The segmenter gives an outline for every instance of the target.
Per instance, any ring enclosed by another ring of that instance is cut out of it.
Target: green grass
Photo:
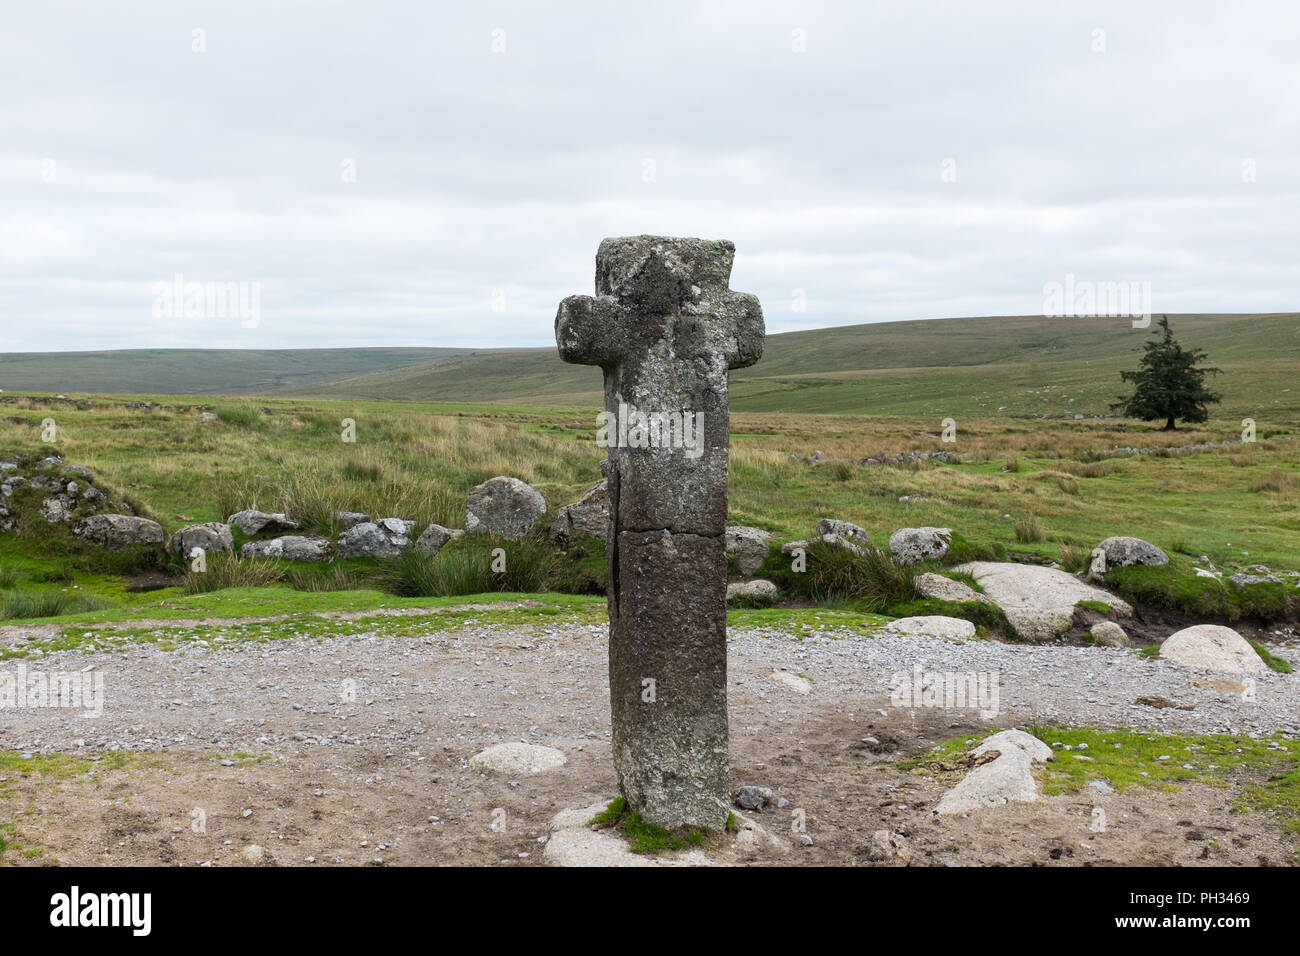
[[[551,594],[526,595],[502,593],[492,593],[441,598],[403,598],[375,589],[340,592],[315,592],[301,591],[285,586],[238,588],[217,592],[190,595],[173,590],[140,595],[142,599],[131,605],[117,605],[102,610],[68,615],[59,621],[71,625],[121,622],[139,619],[184,621],[201,618],[242,618],[314,613],[436,607],[528,599],[547,604],[604,603],[600,598]]]
[[[884,613],[893,605],[914,599],[916,595],[913,579],[922,568],[896,562],[887,551],[873,546],[864,548],[860,554],[813,539],[805,550],[803,570],[798,570],[795,556],[781,554],[778,546],[773,544],[760,572],[761,576],[773,580],[787,594],[829,604],[851,604],[855,610]]]
[[[639,814],[628,811],[626,799],[620,796],[611,801],[607,808],[590,821],[590,825],[614,828],[628,841],[630,852],[643,855],[655,855],[667,851],[679,851],[691,846],[699,847],[704,844],[709,834],[708,828],[697,827],[669,828],[646,821]],[[734,816],[729,814],[727,826],[732,827]]]
[[[879,323],[769,335],[759,364],[732,373],[732,406],[736,411],[908,415],[939,423],[942,416],[956,417],[960,436],[967,420],[1003,407],[1009,415],[1103,414],[1116,396],[1119,370],[1134,365],[1133,349],[1142,333],[1123,320],[1029,316],[990,317]],[[599,369],[562,363],[552,346],[512,351],[433,349],[214,350],[134,350],[114,352],[0,354],[0,377],[9,391],[39,389],[196,395],[271,395],[288,393],[360,400],[597,405],[602,382]],[[1222,410],[1227,418],[1256,417],[1262,407],[1294,417],[1300,409],[1300,394],[1282,393],[1276,381],[1295,376],[1300,357],[1300,334],[1293,314],[1171,315],[1171,323],[1184,345],[1206,349],[1234,385]],[[538,324],[538,342],[548,339],[549,326]]]
[[[470,595],[404,598],[374,590],[335,592],[300,591],[282,585],[264,588],[242,588],[193,595],[175,594],[152,603],[75,614],[47,620],[61,625],[58,636],[0,648],[0,660],[60,650],[110,651],[135,644],[152,643],[166,650],[204,640],[211,645],[255,643],[288,638],[326,639],[333,636],[366,633],[410,638],[474,626],[497,626],[506,628],[607,623],[604,597],[545,593],[490,592]],[[729,629],[770,629],[798,640],[810,634],[855,634],[873,637],[890,617],[853,611],[818,608],[729,609]],[[350,620],[324,614],[354,612]],[[132,621],[159,622],[132,627]]]
[[[1055,759],[1040,766],[1039,774],[1045,796],[1083,792],[1094,778],[1104,780],[1120,793],[1133,788],[1176,789],[1186,783],[1197,782],[1217,787],[1242,782],[1241,774],[1247,774],[1240,798],[1233,803],[1235,812],[1264,812],[1276,817],[1279,825],[1300,833],[1300,742],[1280,735],[1262,739],[1238,735],[1166,735],[1088,728],[1032,727],[1029,732],[1050,745],[1060,743],[1075,748],[1069,751],[1054,747]],[[901,768],[932,774],[950,772],[963,766],[960,756],[985,734],[952,738],[920,757],[900,764]],[[1248,778],[1266,777],[1262,784]],[[1076,759],[1075,754],[1092,758],[1087,760]]]
[[[891,620],[891,616],[849,610],[815,607],[811,608],[732,608],[727,611],[728,627],[734,629],[776,629],[800,638],[809,634],[818,633],[850,632],[864,636],[874,636],[884,624]]]
[[[1108,616],[1111,614],[1111,607],[1106,603],[1101,601],[1085,600],[1077,601],[1075,607],[1090,610]]]
[[[1041,558],[1078,571],[1101,537],[1134,534],[1169,550],[1184,569],[1202,553],[1227,573],[1254,563],[1295,570],[1300,518],[1300,441],[1253,443],[1187,455],[1114,457],[1113,448],[1238,439],[1244,415],[1256,419],[1259,436],[1300,435],[1300,389],[1289,388],[1300,365],[1300,322],[1289,316],[1174,316],[1180,341],[1209,350],[1227,399],[1210,423],[1170,435],[1136,422],[1066,415],[1101,413],[1119,390],[1118,369],[1131,365],[1137,339],[1125,323],[1021,317],[885,324],[770,336],[762,363],[733,375],[729,521],[768,528],[779,542],[809,536],[820,516],[860,523],[880,546],[896,528],[930,525],[954,529],[949,562]],[[290,512],[309,533],[336,534],[336,510],[462,527],[468,488],[499,473],[520,477],[544,493],[551,516],[598,480],[604,452],[593,443],[600,370],[563,365],[546,350],[451,357],[394,350],[363,356],[255,353],[179,354],[188,391],[277,393],[282,397],[170,399],[161,395],[34,397],[12,391],[22,368],[85,371],[88,384],[120,358],[131,358],[147,381],[172,382],[156,373],[167,352],[122,356],[0,356],[0,374],[15,373],[0,398],[0,456],[62,454],[163,524],[166,531],[250,507]],[[155,599],[123,592],[126,578],[161,562],[148,548],[116,555],[82,547],[62,528],[39,524],[0,538],[0,592],[58,583],[130,609]],[[389,577],[406,594],[480,590],[598,592],[604,585],[603,553],[584,543],[555,569],[543,557],[515,562],[526,579],[488,583],[479,554],[448,550],[441,565],[413,559]],[[1115,586],[1194,613],[1276,619],[1285,614],[1286,586],[1252,584],[1239,595],[1220,595],[1217,584],[1141,579],[1142,570],[1118,569]],[[884,613],[911,601],[901,576],[888,568],[856,569],[830,558],[811,576],[778,580],[797,596]],[[338,562],[326,571],[288,567],[279,577],[310,594],[381,586],[378,566]],[[855,462],[878,450],[891,454],[912,449],[955,452],[962,463],[869,467]],[[40,421],[53,415],[61,427],[56,447],[39,441]],[[317,358],[338,376],[361,375],[327,386],[311,372]],[[940,441],[940,421],[949,415],[959,422],[956,443]],[[223,420],[199,425],[196,406],[211,402]],[[295,383],[334,397],[283,398]],[[234,574],[193,587],[260,583]],[[39,496],[18,490],[25,516],[39,506]],[[830,467],[805,464],[813,448],[828,453]],[[342,420],[356,422],[356,443],[342,442]],[[248,373],[230,370],[235,359],[248,361]]]
[[[1138,333],[1126,321],[1100,318],[1063,320],[1038,316],[991,317],[880,323],[768,335],[760,363],[732,373],[732,408],[748,412],[864,413],[926,416],[938,430],[941,417],[955,416],[960,434],[963,420],[1003,406],[1010,414],[1103,414],[1118,392],[1118,370],[1133,366]],[[315,387],[311,394],[400,400],[598,404],[601,380],[599,369],[562,364],[552,347],[528,351],[479,355],[378,372]],[[1295,314],[1237,315],[1173,315],[1170,322],[1185,345],[1205,348],[1228,374],[1250,379],[1251,398],[1265,397],[1292,412],[1300,408],[1298,397],[1267,385],[1300,360],[1300,342]],[[1239,418],[1248,413],[1243,405],[1231,404],[1224,411]]]
[[[214,553],[206,556],[206,570],[199,572],[187,570],[184,581],[185,593],[196,594],[215,592],[231,589],[265,587],[283,580],[286,576],[288,563],[276,560],[245,558],[236,554]]]
[[[99,610],[109,606],[106,602],[92,595],[76,594],[49,589],[34,590],[13,590],[0,593],[0,620],[7,621],[21,619],[27,620],[58,617],[73,614]]]
[[[1285,660],[1272,655],[1260,642],[1249,638],[1248,641],[1260,657],[1270,669],[1277,673],[1286,674],[1292,673],[1292,666]]]
[[[156,605],[79,614],[53,620],[62,625],[57,637],[0,647],[0,659],[31,656],[34,651],[45,653],[57,650],[111,650],[135,643],[154,643],[166,649],[202,640],[212,644],[252,643],[296,637],[321,639],[337,635],[369,633],[397,636],[418,636],[426,632],[454,630],[471,625],[521,627],[544,623],[602,623],[605,619],[604,600],[592,597],[544,594],[497,593],[438,598],[401,599],[376,591],[309,593],[279,587],[237,589],[160,602]],[[359,612],[351,619],[321,616],[329,612]],[[132,620],[160,622],[131,628]],[[113,628],[95,626],[106,622],[121,625]],[[222,619],[207,623],[196,623],[200,619]],[[394,613],[403,610],[429,613]],[[523,606],[483,607],[502,604]]]
[[[1042,524],[1035,514],[1031,513],[1025,517],[1016,521],[1013,526],[1013,532],[1018,543],[1038,543],[1046,540],[1046,532]]]
[[[536,531],[518,541],[508,541],[485,535],[466,535],[448,543],[436,556],[428,557],[412,549],[382,567],[377,578],[388,591],[404,596],[445,596],[493,591],[604,594],[607,578],[603,542],[589,540],[579,543],[566,554],[561,554],[547,538],[544,531]]]
[[[1234,438],[1241,428],[1223,419],[1193,433],[1171,436],[1101,420],[1076,423],[972,417],[954,447],[944,446],[922,419],[737,413],[733,419],[730,521],[764,526],[785,540],[809,535],[818,518],[828,514],[861,524],[880,543],[896,528],[926,524],[954,528],[952,560],[995,559],[1027,547],[1051,558],[1092,547],[1107,534],[1123,533],[1209,555],[1220,568],[1261,562],[1280,569],[1296,565],[1293,542],[1300,527],[1300,502],[1294,494],[1250,490],[1275,473],[1300,475],[1300,443],[1265,443],[1180,457],[1111,460],[1111,472],[1078,479],[1081,491],[1071,496],[1038,476],[1120,445]],[[495,474],[517,475],[544,492],[552,511],[576,499],[599,478],[603,452],[592,441],[594,417],[566,408],[268,400],[259,404],[263,427],[199,426],[189,411],[129,408],[104,398],[103,403],[56,409],[66,431],[59,450],[151,509],[168,532],[193,521],[220,520],[245,507],[291,511],[309,532],[332,533],[332,513],[346,509],[461,527],[465,492]],[[821,447],[845,461],[877,449],[943,448],[971,456],[970,463],[899,468],[854,466],[851,479],[841,481],[824,469],[785,459]],[[0,453],[44,454],[52,449],[33,440],[48,408],[14,406],[0,420]],[[338,424],[345,416],[358,421],[358,439],[342,459],[383,474],[378,481],[344,478]],[[1012,516],[1034,514],[1047,540],[1018,543]],[[1002,473],[1001,462],[1014,455],[1022,464],[1019,473]]]
[[[1158,609],[1175,611],[1199,617],[1220,618],[1234,621],[1244,617],[1257,617],[1267,621],[1277,618],[1286,612],[1288,595],[1295,593],[1295,588],[1281,583],[1263,582],[1238,589],[1213,577],[1197,576],[1192,569],[1193,561],[1175,553],[1168,564],[1156,566],[1135,565],[1110,569],[1105,578],[1106,585],[1131,603],[1141,603]]]
[[[71,395],[76,391],[105,392],[120,390],[178,395],[268,394],[310,387],[316,383],[384,370],[391,370],[461,354],[468,350],[411,348],[364,348],[358,349],[241,350],[149,349],[103,351],[0,354],[0,379],[7,390],[50,390]]]
[[[262,413],[257,407],[249,405],[236,405],[234,406],[219,406],[215,411],[219,419],[223,424],[243,428],[257,428],[264,423]]]

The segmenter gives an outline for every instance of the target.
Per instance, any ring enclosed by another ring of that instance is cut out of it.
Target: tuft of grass
[[[467,535],[448,544],[435,556],[429,557],[412,549],[384,565],[379,573],[382,586],[392,593],[407,597],[438,597],[485,593],[496,591],[537,593],[554,592],[577,594],[604,593],[606,576],[603,543],[583,541],[561,554],[546,537],[544,532],[536,530],[521,540],[507,541],[485,535]]]
[[[222,423],[238,427],[251,429],[259,427],[263,421],[263,416],[259,409],[252,405],[221,406],[214,410]]]
[[[91,595],[75,594],[51,590],[37,590],[23,591],[13,590],[0,594],[0,619],[23,619],[56,617],[68,614],[102,610],[112,606],[107,602]]]
[[[966,585],[974,591],[978,593],[985,593],[985,589],[974,576],[966,572],[952,571],[940,571],[939,573],[943,576]]]
[[[266,587],[284,580],[286,571],[283,562],[271,560],[247,558],[238,555],[214,553],[207,556],[207,570],[202,572],[186,571],[184,589],[187,594],[207,593],[235,588],[256,587]]]
[[[383,476],[383,469],[377,464],[364,463],[349,459],[342,468],[342,477],[347,481],[370,482],[379,482]]]
[[[380,573],[382,587],[391,593],[406,597],[439,597],[501,590],[492,569],[491,554],[478,548],[458,548],[448,544],[438,555],[430,557],[411,549],[387,564]]]
[[[16,569],[3,566],[0,566],[0,590],[15,588],[24,576]]]
[[[1017,520],[1014,524],[1013,529],[1016,540],[1021,543],[1038,543],[1046,541],[1046,533],[1044,527],[1035,514],[1031,512],[1027,517]]]
[[[1061,544],[1058,549],[1059,560],[1063,568],[1072,573],[1078,573],[1087,569],[1090,563],[1091,551],[1084,547],[1071,544]]]
[[[589,821],[589,825],[598,826],[613,825],[619,821],[626,812],[627,808],[626,797],[618,796],[607,805],[606,809]]]
[[[1285,660],[1272,655],[1264,645],[1257,641],[1247,638],[1248,641],[1260,657],[1270,669],[1277,673],[1286,674],[1292,673],[1292,666]]]
[[[835,460],[828,464],[825,468],[827,475],[831,480],[841,483],[847,482],[854,478],[856,472],[852,463],[844,460]]]
[[[973,543],[959,532],[953,530],[949,548],[944,558],[944,564],[960,564],[977,561],[987,561],[998,562],[1006,560],[1006,547],[1000,543],[994,542]],[[974,586],[972,578],[969,582]]]
[[[284,582],[291,588],[298,591],[313,592],[331,592],[361,590],[369,586],[366,576],[353,569],[332,564],[321,568],[292,568],[285,573]]]
[[[1263,493],[1283,493],[1300,491],[1300,475],[1286,472],[1273,468],[1267,475],[1256,478],[1250,482],[1249,487],[1252,492]]]
[[[1052,481],[1062,493],[1073,496],[1078,494],[1079,488],[1078,481],[1073,475],[1054,469],[1039,473],[1039,478]]]
[[[897,562],[890,553],[875,547],[867,547],[859,554],[815,540],[807,547],[805,571],[794,571],[790,558],[775,548],[765,563],[763,576],[771,578],[787,593],[811,599],[820,603],[852,603],[856,610],[881,613],[885,608],[917,598],[914,579],[922,568]]]

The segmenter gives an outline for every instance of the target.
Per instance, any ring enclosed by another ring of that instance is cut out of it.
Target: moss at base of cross
[[[605,810],[589,821],[590,825],[613,828],[628,841],[630,851],[637,854],[656,855],[665,851],[681,851],[689,846],[702,847],[711,832],[708,827],[680,827],[670,828],[645,821],[639,813],[629,812],[626,799],[621,796],[611,801]],[[733,825],[734,815],[728,815],[728,829]]]

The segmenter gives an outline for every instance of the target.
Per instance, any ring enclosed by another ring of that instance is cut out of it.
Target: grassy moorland
[[[936,424],[944,417],[1102,415],[1119,390],[1119,371],[1132,365],[1148,330],[1134,329],[1129,319],[1009,316],[882,323],[768,335],[762,361],[732,375],[732,409],[736,412],[908,416]],[[594,406],[602,402],[600,370],[561,363],[552,347],[511,353],[465,356],[319,383],[298,392],[318,397]],[[1300,418],[1300,388],[1290,388],[1300,371],[1300,314],[1172,315],[1170,324],[1184,346],[1204,348],[1225,374],[1223,417]]]
[[[902,419],[740,414],[734,415],[730,506],[733,522],[757,524],[785,536],[805,536],[819,517],[829,514],[852,520],[882,538],[897,527],[936,524],[954,527],[970,538],[1055,553],[1063,545],[1089,548],[1108,533],[1132,533],[1174,550],[1227,562],[1293,564],[1300,521],[1300,442],[1268,439],[1188,454],[1119,456],[1118,446],[1164,447],[1240,438],[1240,428],[1228,421],[1167,433],[1101,418],[1081,421],[990,418],[959,422],[955,442],[942,442],[939,428]],[[41,456],[56,451],[141,502],[169,530],[197,521],[217,520],[248,506],[298,515],[308,529],[329,532],[329,515],[340,509],[461,526],[467,489],[496,474],[517,475],[542,491],[552,508],[568,503],[599,479],[604,452],[594,444],[594,414],[569,409],[282,400],[215,406],[224,420],[202,425],[189,406],[134,408],[109,399],[79,406],[75,400],[24,399],[0,411],[0,450]],[[864,467],[854,461],[882,450],[889,454],[911,450],[955,452],[967,463]],[[1045,541],[1017,541],[1015,524],[1032,514],[1043,527]],[[59,429],[56,445],[40,442],[40,424],[53,417]],[[356,421],[356,443],[342,442],[343,419]],[[816,449],[829,457],[817,466],[803,460]]]
[[[1120,390],[1117,369],[1131,365],[1144,332],[1114,327],[1116,320],[977,320],[887,324],[771,337],[763,363],[734,377],[730,520],[769,529],[782,539],[806,537],[821,516],[858,522],[881,544],[898,527],[934,525],[954,528],[975,553],[1038,555],[1077,569],[1100,538],[1117,533],[1147,538],[1172,554],[1172,570],[1189,577],[1202,554],[1227,571],[1261,563],[1280,570],[1300,567],[1300,385],[1300,320],[1295,316],[1180,317],[1174,328],[1225,371],[1216,384],[1226,397],[1209,422],[1170,433],[1108,416],[1106,405]],[[442,359],[434,367],[461,370],[456,402],[389,401],[382,398],[181,398],[158,395],[86,395],[75,391],[0,394],[0,459],[57,454],[93,469],[99,481],[171,531],[189,523],[219,520],[246,506],[291,513],[307,532],[334,533],[332,513],[344,510],[461,527],[466,491],[494,474],[516,475],[541,490],[553,512],[599,480],[604,451],[594,443],[596,396],[586,391],[539,393],[568,386],[531,352]],[[437,569],[338,562],[326,568],[285,568],[261,579],[234,565],[205,580],[228,584],[231,612],[241,583],[321,594],[344,588],[360,608],[378,588],[393,595],[555,590],[599,591],[600,548],[595,546],[558,571],[537,547],[528,552],[537,574],[483,588],[482,556],[466,553]],[[38,608],[18,600],[7,618],[106,613],[157,606],[158,595],[126,593],[124,585],[135,568],[78,554],[65,531],[37,521],[20,533],[0,535],[0,592],[73,591],[77,600]],[[915,450],[953,452],[958,463],[859,464],[867,455]],[[397,382],[403,395],[429,368],[415,366],[365,379],[367,389]],[[1241,444],[1242,418],[1254,418],[1259,441]],[[1168,584],[1126,581],[1132,593],[1154,593]],[[1219,611],[1215,595],[1197,594],[1185,600]],[[1232,445],[1186,453],[1176,448],[1207,441]],[[955,419],[955,442],[941,438],[943,418]],[[562,375],[598,376],[598,370],[559,367]],[[56,423],[57,441],[43,442],[42,423]],[[355,442],[343,441],[345,418],[355,422]],[[201,422],[199,410],[216,410],[218,421]],[[1155,449],[1156,454],[1126,455],[1127,447]],[[814,466],[806,459],[815,450],[827,457]],[[295,613],[294,597],[277,613]]]
[[[1117,390],[1120,369],[1133,365],[1135,351],[1148,333],[1123,318],[996,316],[991,317],[876,323],[768,335],[761,363],[733,373],[732,408],[738,412],[907,416],[936,423],[944,417],[1104,415]],[[264,351],[137,350],[79,353],[0,353],[0,389],[76,393],[153,393],[197,395],[294,395],[339,399],[593,407],[601,402],[599,369],[567,365],[548,347],[510,350],[396,349],[379,348]],[[1300,370],[1300,313],[1275,314],[1171,314],[1174,332],[1185,346],[1205,349],[1225,374],[1224,418],[1300,418],[1300,389],[1291,388]],[[549,339],[550,315],[529,319],[541,342]],[[768,324],[776,328],[787,317],[773,313]]]
[[[103,392],[108,391],[148,391],[191,394],[267,394],[300,389],[334,379],[405,368],[466,354],[469,350],[430,348],[370,348],[366,349],[293,349],[289,350],[151,349],[38,353],[0,353],[0,388],[8,390],[53,389],[57,391]]]

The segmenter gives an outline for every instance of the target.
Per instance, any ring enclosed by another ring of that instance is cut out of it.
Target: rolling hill
[[[867,324],[769,335],[761,362],[732,374],[732,408],[738,411],[771,412],[971,415],[1001,413],[1009,415],[1103,414],[1123,389],[1118,371],[1136,366],[1137,352],[1151,330],[1133,329],[1128,319],[1006,316]],[[552,348],[459,357],[323,383],[308,390],[312,396],[402,400],[597,406],[602,401],[600,369],[563,364]],[[1268,407],[1287,420],[1300,419],[1300,313],[1266,314],[1171,315],[1169,321],[1184,346],[1205,348],[1210,363],[1225,370],[1217,386],[1226,393],[1223,411],[1233,415]]]
[[[1090,416],[1104,414],[1122,390],[1119,370],[1134,367],[1149,330],[1133,329],[1128,319],[1004,316],[869,324],[769,335],[761,363],[732,373],[732,406],[735,411],[942,416]],[[0,389],[124,394],[287,395],[322,398],[596,407],[601,401],[601,370],[561,363],[553,348],[482,350],[380,348],[258,351],[152,350],[76,353],[27,353],[0,355]],[[1262,416],[1277,423],[1300,424],[1300,313],[1170,315],[1175,334],[1185,346],[1203,348],[1224,372],[1216,385],[1226,397],[1216,416]]]
[[[272,394],[306,387],[322,381],[419,365],[470,352],[465,349],[423,348],[378,348],[370,349],[237,350],[157,349],[29,353],[0,353],[0,389],[15,391],[45,391],[126,394]]]

